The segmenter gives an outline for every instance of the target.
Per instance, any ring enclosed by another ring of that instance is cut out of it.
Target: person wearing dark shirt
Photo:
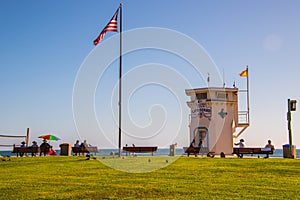
[[[30,146],[33,148],[38,148],[37,142],[35,141],[31,142],[34,143]],[[36,156],[36,153],[32,153],[32,156]]]
[[[26,144],[25,141],[22,141],[21,144],[21,148],[26,148]],[[20,156],[23,157],[24,155],[24,153],[20,153]]]
[[[268,142],[265,146],[265,148],[271,148],[271,150],[274,150],[274,144],[273,146],[271,140],[268,140]],[[268,153],[265,157],[265,158],[269,158],[269,154]]]
[[[48,140],[44,139],[42,144],[40,146],[40,157],[43,153],[44,155],[44,156],[49,152],[50,146],[47,142],[47,141]]]

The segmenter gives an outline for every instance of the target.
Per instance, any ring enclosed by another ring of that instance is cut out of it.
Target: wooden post
[[[29,145],[29,138],[30,130],[31,129],[27,128],[27,132],[25,141],[26,143],[26,147],[30,146]],[[28,153],[26,153],[26,156],[28,156]]]
[[[29,143],[29,138],[30,130],[31,129],[27,128],[26,141],[25,140],[26,144],[26,147],[28,147]]]

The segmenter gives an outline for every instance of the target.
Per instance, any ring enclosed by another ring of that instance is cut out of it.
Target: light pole
[[[289,140],[289,146],[290,156],[291,158],[295,158],[295,155],[293,155],[292,146],[292,135],[291,120],[291,111],[296,111],[296,105],[297,101],[296,100],[292,100],[288,99],[288,111],[287,116],[288,124]]]

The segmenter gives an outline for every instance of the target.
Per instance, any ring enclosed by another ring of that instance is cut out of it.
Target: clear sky
[[[51,142],[56,146],[62,142],[74,143],[76,139],[85,139],[101,148],[116,147],[118,130],[114,121],[114,114],[107,114],[112,111],[105,106],[111,104],[110,97],[117,98],[116,83],[118,76],[117,61],[108,69],[97,87],[95,94],[95,111],[98,121],[102,120],[105,137],[109,138],[110,142],[98,135],[95,141],[92,134],[77,132],[73,117],[72,102],[73,89],[77,74],[86,57],[95,49],[93,41],[109,21],[119,5],[120,1],[93,1],[65,0],[61,1],[37,0],[18,1],[12,0],[0,0],[0,7],[0,59],[0,87],[1,95],[0,134],[25,135],[27,126],[31,129],[30,141],[36,140],[39,135],[52,133],[62,138],[60,142]],[[146,27],[158,27],[171,29],[185,34],[193,39],[203,47],[215,63],[221,74],[224,70],[226,86],[231,88],[234,81],[239,89],[245,89],[245,79],[237,75],[249,65],[251,125],[242,136],[248,146],[263,146],[270,138],[278,149],[288,142],[287,124],[286,115],[288,98],[300,100],[299,86],[300,82],[300,23],[300,1],[259,0],[249,1],[228,0],[224,1],[160,1],[156,0],[150,1],[129,0],[123,2],[123,31]],[[157,144],[168,147],[172,142],[176,142],[181,146],[187,146],[189,134],[188,129],[189,110],[187,106],[179,109],[186,115],[182,120],[181,127],[169,126],[175,124],[179,113],[174,111],[179,104],[173,94],[159,85],[144,85],[131,95],[126,109],[130,109],[130,116],[124,118],[125,127],[129,119],[140,128],[147,127],[149,132],[156,132],[158,127],[162,126],[165,132],[161,136],[170,138],[174,128],[181,130],[177,139]],[[129,73],[138,66],[151,63],[166,65],[188,79],[191,87],[206,87],[205,78],[196,77],[186,62],[164,52],[145,51],[132,53],[124,57],[124,74]],[[300,146],[300,115],[297,111],[292,113],[293,125],[293,143]],[[113,99],[112,106],[115,114],[117,109],[117,101]],[[103,40],[113,37],[117,33],[107,33]],[[2,143],[17,142],[19,140],[6,140]],[[240,101],[241,107],[245,107],[245,101]],[[123,143],[132,143],[125,137]],[[157,116],[162,117],[162,120],[154,120]],[[154,128],[148,127],[151,123],[155,124]],[[183,101],[188,101],[187,96]],[[181,95],[185,95],[183,89]],[[126,80],[124,86],[126,90]]]

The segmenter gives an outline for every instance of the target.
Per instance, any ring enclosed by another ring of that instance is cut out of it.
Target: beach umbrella
[[[49,140],[53,140],[56,141],[61,139],[56,136],[50,134],[46,134],[48,135],[43,135],[38,137],[44,139]]]

